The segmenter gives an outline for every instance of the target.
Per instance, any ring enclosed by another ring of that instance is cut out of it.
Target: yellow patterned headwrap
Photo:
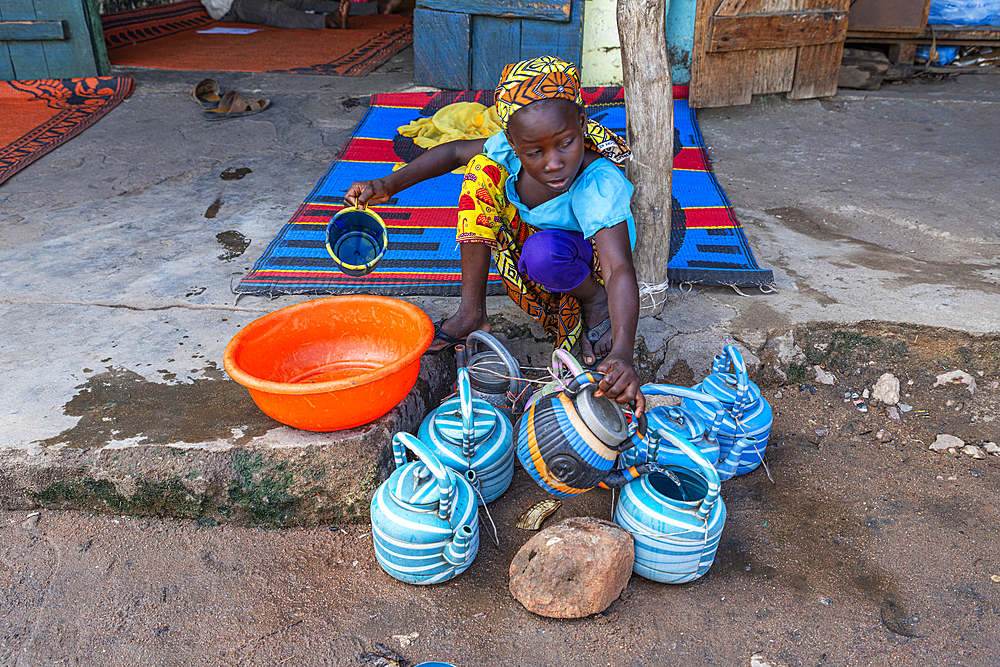
[[[509,118],[514,112],[532,102],[547,99],[566,99],[582,107],[584,103],[580,90],[580,79],[575,65],[552,56],[544,56],[508,65],[504,68],[496,92],[496,111],[502,125],[506,129]],[[589,118],[584,132],[586,145],[599,152],[619,165],[632,155],[626,142],[616,134]]]

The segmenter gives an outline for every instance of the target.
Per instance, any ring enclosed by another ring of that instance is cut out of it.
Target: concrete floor
[[[286,664],[273,649],[250,659],[251,645],[296,621],[294,591],[336,592],[351,582],[350,570],[319,586],[307,579],[323,568],[359,560],[365,578],[376,572],[364,546],[327,543],[326,529],[273,533],[230,527],[206,534],[190,523],[45,512],[52,531],[36,531],[26,512],[58,484],[65,493],[45,496],[55,508],[123,503],[138,511],[162,485],[136,497],[136,484],[202,475],[185,489],[208,497],[226,493],[221,470],[248,452],[292,456],[350,450],[354,445],[326,434],[302,434],[260,417],[245,394],[220,372],[223,348],[239,328],[264,313],[301,300],[242,298],[237,306],[230,290],[318,180],[362,114],[367,95],[412,87],[412,52],[406,51],[364,79],[258,74],[215,74],[223,87],[270,96],[274,107],[258,116],[216,124],[204,123],[186,90],[204,74],[134,70],[136,93],[87,131],[0,186],[0,477],[9,617],[0,664]],[[798,102],[767,96],[746,107],[706,110],[698,115],[719,179],[735,207],[761,265],[774,270],[777,293],[742,295],[726,288],[671,289],[661,313],[640,321],[646,377],[662,380],[681,359],[701,378],[722,343],[734,339],[753,354],[772,336],[810,322],[851,323],[868,320],[928,325],[981,335],[1000,333],[1000,168],[1000,77],[969,76],[953,81],[899,85],[875,92],[842,91],[833,99]],[[489,624],[463,626],[478,637],[472,643],[426,620],[439,609],[450,622],[502,605],[508,622],[524,623],[541,658],[521,664],[675,664],[664,648],[640,651],[632,661],[592,639],[606,631],[600,619],[557,627],[516,613],[497,587],[444,589],[429,597],[395,588],[385,577],[357,585],[352,603],[324,618],[326,631],[281,640],[312,648],[290,664],[355,664],[358,650],[410,630],[407,617],[424,618],[421,633],[442,631],[439,647],[475,665],[475,655],[510,661],[517,651],[483,648]],[[888,664],[891,656],[933,660],[933,651],[869,642],[864,633],[837,636],[854,647],[823,653],[821,639],[810,633],[809,662],[791,650],[797,637],[776,630],[755,643],[780,642],[780,657],[794,664]],[[489,307],[518,357],[535,365],[547,354],[541,331],[506,299],[492,298]],[[255,507],[271,523],[322,523],[338,514],[316,510],[315,498],[280,508]],[[736,651],[699,650],[698,637],[679,642],[688,659],[725,665],[748,659],[752,643],[744,633]],[[303,560],[275,571],[273,558],[253,559],[252,576],[223,584],[210,577],[239,571],[247,550],[294,553],[300,543]],[[214,408],[210,426],[195,428],[165,408],[174,404],[202,410],[213,395],[232,407],[232,416]],[[967,655],[950,643],[947,664],[996,664],[996,645],[989,640]],[[351,632],[349,620],[362,612],[375,619],[382,590],[393,600],[392,622]],[[641,644],[650,624],[613,624],[614,647]],[[134,579],[114,573],[141,561],[150,572],[169,567],[170,585],[149,573]],[[416,298],[434,320],[454,309],[454,299]],[[157,602],[175,602],[170,622],[134,610]],[[293,596],[244,609],[226,596],[268,596]],[[80,496],[83,476],[107,483],[104,496]],[[642,614],[657,616],[650,586],[639,586]],[[133,637],[117,634],[135,613],[144,620]],[[137,395],[143,397],[141,416],[122,427]],[[381,424],[380,431],[412,427],[398,415]],[[446,377],[446,362],[424,368],[425,378]],[[338,604],[317,593],[306,606],[313,610]],[[482,585],[501,581],[504,568],[493,563]],[[557,652],[541,648],[549,631],[563,643]],[[241,180],[221,180],[223,170],[251,169]],[[91,533],[107,538],[102,550],[88,551]],[[673,622],[666,606],[654,624],[662,630]],[[75,599],[94,627],[73,619]],[[363,488],[343,478],[331,493]],[[342,538],[363,540],[364,528],[350,528]],[[183,507],[162,510],[190,517],[199,508]],[[176,559],[156,560],[149,549],[175,553]],[[688,614],[701,613],[676,597],[669,598]],[[521,642],[516,633],[501,632],[503,642]],[[231,635],[219,654],[221,628]],[[688,632],[704,632],[708,616]],[[837,612],[846,624],[853,608]],[[415,655],[435,655],[426,644]]]

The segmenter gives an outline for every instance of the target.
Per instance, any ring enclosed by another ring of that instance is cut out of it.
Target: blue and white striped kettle
[[[665,429],[684,438],[694,445],[708,461],[714,465],[718,462],[719,454],[718,432],[725,414],[725,409],[719,401],[703,393],[688,388],[664,384],[649,384],[641,387],[641,391],[644,396],[674,396],[688,399],[706,404],[708,408],[715,411],[710,427],[696,412],[677,406],[657,406],[646,410],[648,425],[648,439],[641,445],[622,453],[621,459],[624,466],[646,461],[646,450],[650,439],[656,439],[659,445],[659,463],[686,466],[691,464],[691,460],[668,442],[659,442],[656,430]]]
[[[704,575],[713,563],[726,517],[726,507],[720,495],[720,481],[714,466],[687,440],[663,429],[657,434],[690,459],[686,466],[664,466],[625,485],[616,508],[614,522],[634,535],[635,544],[634,573],[658,582],[677,584],[689,582]]]
[[[397,433],[392,440],[396,469],[379,488],[372,499],[370,512],[376,559],[386,572],[399,580],[414,584],[433,584],[449,580],[464,572],[473,562],[479,546],[478,507],[474,490],[466,477],[444,466],[423,442],[408,433]],[[406,448],[415,453],[420,461],[406,463]]]
[[[737,441],[742,438],[752,438],[742,453],[736,474],[744,474],[755,469],[762,463],[773,420],[772,409],[761,393],[759,387],[748,378],[745,362],[736,346],[728,345],[722,354],[716,356],[713,362],[712,373],[692,389],[712,396],[722,403],[727,411],[718,435],[720,458],[725,459]],[[683,398],[681,406],[698,414],[704,418],[710,418],[714,412],[706,404]]]
[[[514,452],[513,427],[504,413],[483,399],[473,397],[469,370],[462,366],[458,371],[457,396],[446,401],[423,420],[418,432],[419,439],[426,444],[444,465],[462,474],[470,470],[475,473],[474,482],[482,497],[481,503],[489,503],[504,493],[510,484],[514,473]]]

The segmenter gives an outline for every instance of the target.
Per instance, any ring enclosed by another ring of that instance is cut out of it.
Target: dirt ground
[[[997,528],[1000,458],[928,451],[940,431],[972,443],[999,442],[1000,341],[933,329],[862,325],[852,328],[801,327],[795,335],[809,362],[788,369],[788,383],[762,382],[776,416],[766,456],[772,482],[763,467],[723,485],[728,518],[714,566],[704,578],[683,586],[662,585],[634,576],[620,599],[602,614],[574,621],[544,619],[526,611],[507,593],[508,563],[531,534],[512,527],[519,512],[546,496],[518,466],[512,487],[490,509],[500,529],[500,549],[484,536],[475,564],[457,580],[433,587],[411,587],[386,576],[375,560],[367,524],[279,530],[244,528],[156,518],[99,516],[70,512],[3,512],[0,521],[0,665],[360,665],[359,655],[383,643],[413,662],[441,660],[460,665],[747,665],[756,652],[775,665],[996,665],[999,661],[1000,569]],[[892,372],[901,382],[901,401],[913,407],[896,420],[871,399],[862,413],[844,392],[861,394],[885,372]],[[611,518],[610,493],[596,489],[563,505],[549,523],[578,514]],[[962,368],[977,380],[973,395],[965,384],[932,387],[938,374]],[[837,379],[833,386],[816,383],[807,367],[819,363]]]

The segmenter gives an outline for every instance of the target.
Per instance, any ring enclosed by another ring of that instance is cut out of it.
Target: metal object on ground
[[[525,511],[519,516],[515,527],[523,530],[538,531],[546,519],[557,511],[562,504],[561,502],[551,499],[546,499],[534,505]]]
[[[459,366],[468,368],[473,397],[484,400],[503,412],[512,423],[523,411],[529,385],[522,373],[518,363],[504,346],[494,337],[486,332],[475,331],[466,338],[466,347],[463,355],[456,355]],[[481,343],[490,349],[482,352],[477,352],[477,343]]]

